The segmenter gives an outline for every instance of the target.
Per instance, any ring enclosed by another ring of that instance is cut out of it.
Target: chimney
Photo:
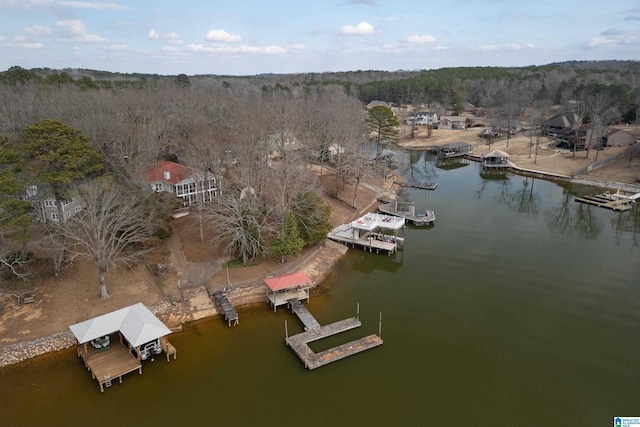
[[[163,176],[164,180],[167,180],[167,182],[170,178],[170,172],[168,170],[164,170],[163,172]]]

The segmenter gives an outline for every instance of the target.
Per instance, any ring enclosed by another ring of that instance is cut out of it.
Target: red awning
[[[277,291],[292,288],[301,285],[311,284],[311,279],[302,272],[297,272],[289,275],[277,276],[264,279],[264,282],[267,284],[271,291]]]

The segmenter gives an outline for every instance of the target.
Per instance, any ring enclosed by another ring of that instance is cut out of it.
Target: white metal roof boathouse
[[[168,341],[166,337],[171,333],[170,329],[163,323],[146,307],[142,303],[138,303],[76,324],[69,327],[77,339],[77,354],[83,359],[85,366],[99,383],[101,391],[110,386],[113,379],[118,378],[121,384],[123,375],[138,370],[142,375],[142,361],[164,351],[169,362],[171,354],[176,358],[176,349]]]
[[[365,250],[378,253],[382,250],[390,254],[395,252],[397,248],[402,246],[404,238],[397,235],[398,231],[402,230],[405,225],[405,219],[400,217],[375,213],[369,213],[347,224],[343,224],[335,228],[329,233],[327,237],[332,240],[354,247],[361,247]],[[393,236],[384,232],[393,232]]]

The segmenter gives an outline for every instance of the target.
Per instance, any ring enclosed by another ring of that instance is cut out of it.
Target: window
[[[44,206],[47,207],[56,207],[56,200],[45,200],[44,202]]]
[[[76,213],[82,210],[82,206],[75,206],[75,211]]]
[[[70,217],[71,215],[71,211],[65,211],[67,217]]]
[[[52,220],[56,221],[59,220],[58,215],[57,213],[51,213],[50,215]]]

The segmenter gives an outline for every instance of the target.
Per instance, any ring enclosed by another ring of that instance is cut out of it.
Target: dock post
[[[382,319],[382,314],[380,311],[379,318],[379,331],[378,336],[381,338]]]
[[[359,301],[357,304],[357,320],[359,320],[359,314],[360,310]]]
[[[285,338],[288,339],[288,328],[287,321],[285,318]]]

